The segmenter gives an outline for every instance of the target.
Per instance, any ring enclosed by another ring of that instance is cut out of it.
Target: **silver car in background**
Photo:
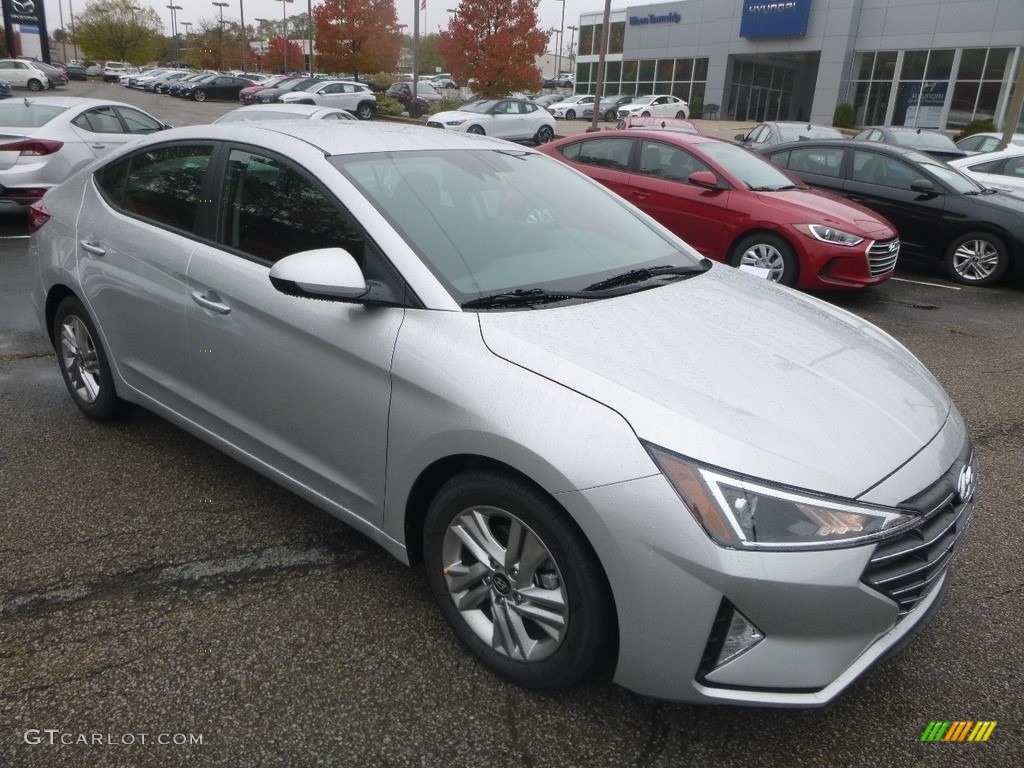
[[[74,403],[92,419],[112,419],[130,402],[152,410],[358,529],[405,563],[423,562],[429,587],[458,639],[489,668],[509,681],[541,690],[572,685],[608,664],[617,683],[643,694],[677,701],[820,707],[915,634],[939,605],[950,579],[950,562],[970,520],[978,470],[964,422],[942,387],[904,347],[867,322],[812,298],[702,259],[681,240],[594,182],[534,151],[498,140],[406,126],[291,122],[197,126],[160,133],[81,172],[32,207],[30,253],[39,271],[34,300]]]

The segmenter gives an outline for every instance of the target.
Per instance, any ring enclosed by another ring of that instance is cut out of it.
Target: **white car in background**
[[[584,105],[592,105],[595,99],[593,95],[578,95],[571,96],[561,101],[547,107],[548,111],[557,119],[567,119],[571,120],[576,119],[584,114]]]
[[[1024,199],[1024,146],[1012,145],[1005,150],[972,155],[946,162],[951,166],[988,188],[997,190]]]
[[[282,93],[279,97],[280,103],[306,104],[344,109],[352,113],[362,120],[369,120],[375,114],[377,105],[376,96],[367,86],[350,81],[324,80],[304,90]]]
[[[993,152],[998,150],[1002,142],[1002,133],[983,132],[971,135],[956,142],[958,148],[970,155]],[[1016,133],[1011,135],[1010,144],[1024,146],[1024,133]]]
[[[483,99],[466,104],[457,110],[442,112],[430,116],[427,123],[428,127],[489,136],[512,140],[529,140],[541,144],[549,142],[555,135],[555,120],[548,111],[529,100],[508,98],[504,99]]]
[[[358,119],[348,110],[313,105],[290,103],[270,103],[244,106],[230,111],[213,122],[218,124],[225,123],[275,121],[286,120],[307,120],[314,121],[321,120],[354,122]]]
[[[33,91],[41,91],[53,86],[46,74],[31,61],[16,59],[0,59],[0,78],[14,87],[27,88]]]
[[[649,117],[666,117],[682,119],[688,119],[690,112],[687,102],[675,96],[669,95],[653,95],[649,96],[639,96],[633,102],[621,106],[618,111],[618,117],[621,119],[634,116]]]

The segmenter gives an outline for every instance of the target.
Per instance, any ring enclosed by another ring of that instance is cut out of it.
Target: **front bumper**
[[[924,555],[933,561],[925,584],[919,584],[912,603],[897,604],[898,599],[869,579],[879,568],[875,555],[897,540],[852,548],[795,552],[732,551],[715,545],[693,519],[665,478],[657,476],[561,495],[559,499],[580,522],[606,568],[619,620],[619,655],[614,681],[643,695],[683,702],[809,707],[826,705],[873,665],[898,650],[923,627],[938,606],[949,579],[950,560],[971,518],[972,502],[960,503],[953,533]],[[706,657],[721,630],[722,606],[732,606],[764,634],[762,641],[717,667]],[[946,523],[921,523],[937,528]]]

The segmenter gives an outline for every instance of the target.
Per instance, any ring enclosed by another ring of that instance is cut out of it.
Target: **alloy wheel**
[[[87,404],[95,403],[101,392],[100,367],[95,343],[84,322],[76,315],[67,315],[61,325],[60,340],[61,353],[65,368],[68,374],[69,385],[80,399]]]

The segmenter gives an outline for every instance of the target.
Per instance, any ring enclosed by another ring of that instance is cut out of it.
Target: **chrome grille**
[[[863,582],[893,600],[899,606],[899,619],[909,614],[940,580],[946,572],[969,524],[973,507],[973,498],[961,502],[956,489],[957,477],[966,461],[962,456],[934,485],[904,505],[916,507],[915,501],[928,500],[929,506],[918,525],[894,539],[884,542],[877,547],[862,576]],[[977,477],[977,465],[973,454],[969,454],[968,461]]]
[[[874,242],[867,251],[869,269],[871,276],[877,276],[892,271],[895,267],[899,253],[900,243],[899,238],[890,240]]]

